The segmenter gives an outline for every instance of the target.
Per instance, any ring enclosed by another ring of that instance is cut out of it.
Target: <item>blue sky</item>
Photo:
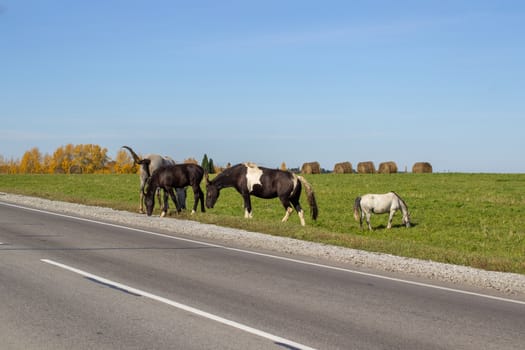
[[[218,165],[250,161],[277,168],[283,161],[291,168],[308,161],[319,161],[323,167],[331,170],[336,162],[349,161],[356,166],[359,161],[395,161],[401,170],[418,161],[429,161],[437,171],[482,172],[525,172],[525,1],[442,1],[310,1],[306,0],[222,1],[0,0],[0,153],[5,159],[21,157],[25,151],[37,146],[45,154],[65,144],[93,143],[107,148],[112,158],[122,145],[129,145],[141,153],[162,153],[181,161],[192,156],[200,161],[205,152]]]

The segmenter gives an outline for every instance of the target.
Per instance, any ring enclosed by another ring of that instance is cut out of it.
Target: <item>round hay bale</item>
[[[374,163],[371,161],[365,161],[367,162],[362,162],[358,163],[357,171],[361,174],[372,174],[376,172],[375,169]]]
[[[412,172],[415,173],[432,173],[433,171],[431,164],[427,162],[417,162],[413,165],[412,170]]]
[[[353,170],[352,165],[350,162],[340,162],[342,163],[337,163],[335,164],[333,172],[339,174],[345,174],[352,173]]]
[[[321,172],[321,170],[319,162],[307,162],[302,165],[301,172],[303,174],[320,174]]]
[[[378,173],[385,174],[397,173],[398,169],[396,163],[392,161],[387,161],[389,162],[384,162],[380,163],[378,171]]]
[[[188,158],[184,160],[184,164],[194,164],[198,165],[199,164],[197,160],[194,158]]]

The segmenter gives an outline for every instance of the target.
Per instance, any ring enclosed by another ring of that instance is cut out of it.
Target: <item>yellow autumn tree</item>
[[[56,148],[49,162],[46,172],[53,173],[99,173],[104,171],[106,163],[108,162],[107,149],[93,144],[80,144],[76,145],[70,144]]]
[[[7,162],[1,154],[0,156],[0,173],[5,174],[9,174],[9,165],[8,160]]]
[[[11,174],[16,174],[20,173],[19,164],[19,160],[17,159],[11,159],[8,164],[8,173]]]
[[[66,146],[62,146],[57,148],[53,154],[51,160],[50,165],[48,171],[50,173],[56,173],[60,174],[69,173],[69,170],[72,164],[73,156],[73,149],[74,147],[71,143]]]
[[[137,170],[133,160],[127,151],[126,151],[122,149],[117,152],[114,165],[114,172],[118,174],[123,174],[136,173]]]
[[[42,172],[42,168],[41,164],[42,156],[38,148],[35,147],[30,150],[25,152],[20,162],[20,172],[23,173],[36,174]]]
[[[71,173],[85,173],[90,174],[103,172],[105,166],[108,161],[107,152],[107,148],[102,148],[98,145],[90,144],[80,144],[73,147],[73,156],[72,165],[69,171]]]
[[[51,167],[52,165],[52,156],[46,153],[43,157],[42,168],[42,173],[52,173]]]

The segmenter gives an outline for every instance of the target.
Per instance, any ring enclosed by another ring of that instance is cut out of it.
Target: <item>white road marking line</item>
[[[505,302],[525,305],[525,301],[523,301],[473,292],[457,289],[413,281],[370,273],[344,268],[327,265],[274,255],[220,245],[196,240],[173,236],[141,229],[84,218],[32,208],[4,202],[0,202],[0,204],[23,209],[71,219],[103,225],[147,234],[160,237],[212,247],[254,255],[280,260],[332,270],[386,280],[421,287],[445,291],[460,294],[468,295]]]
[[[101,277],[67,265],[47,259],[41,259],[42,262],[56,266],[83,276],[92,279],[99,281],[104,284],[110,285],[128,292],[148,298],[197,315],[220,323],[240,330],[254,335],[268,339],[276,343],[282,344],[288,347],[309,350],[314,350],[314,348],[262,331],[240,323],[207,312],[169,299],[152,294],[142,290]]]

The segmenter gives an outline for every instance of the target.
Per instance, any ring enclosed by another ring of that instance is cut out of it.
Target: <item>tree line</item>
[[[66,144],[68,145],[58,147],[52,154],[42,154],[38,147],[34,147],[24,153],[21,159],[11,159],[7,160],[0,154],[0,173],[7,174],[125,174],[136,173],[139,167],[134,163],[133,159],[126,150],[120,149],[116,154],[115,159],[111,159],[108,155],[108,150],[98,145],[92,144]],[[213,164],[213,160],[205,154],[201,164],[209,173],[214,173],[216,169]],[[188,158],[183,162],[199,164],[196,160],[192,158]]]

